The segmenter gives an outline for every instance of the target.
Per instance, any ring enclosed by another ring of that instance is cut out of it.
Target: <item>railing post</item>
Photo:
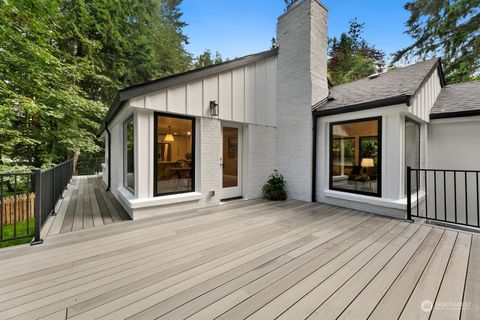
[[[414,222],[413,221],[411,217],[411,167],[408,166],[407,169],[407,192],[407,216],[406,220]]]
[[[41,207],[42,203],[41,198],[42,200],[41,192],[42,190],[41,171],[42,170],[39,169],[35,170],[35,202],[34,206],[35,228],[35,234],[34,238],[31,243],[31,245],[43,244],[43,241],[40,234],[41,232]]]

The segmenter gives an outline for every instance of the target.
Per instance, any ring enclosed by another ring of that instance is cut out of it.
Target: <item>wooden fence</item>
[[[31,192],[27,197],[27,193],[17,195],[16,197],[12,195],[13,196],[4,197],[1,199],[2,213],[2,225],[13,224],[15,220],[15,213],[17,223],[34,217],[34,213],[35,193]],[[15,211],[15,204],[16,206],[16,214]]]

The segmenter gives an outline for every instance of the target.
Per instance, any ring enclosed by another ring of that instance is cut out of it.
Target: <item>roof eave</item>
[[[433,113],[430,114],[430,120],[441,119],[450,118],[465,117],[476,116],[480,116],[480,109],[476,109],[472,110],[456,111],[451,112]]]
[[[400,104],[405,104],[408,106],[410,106],[411,95],[400,95],[398,96],[390,97],[371,101],[350,105],[343,106],[341,107],[323,110],[316,110],[312,112],[313,116],[317,117],[321,117],[352,112],[360,111],[382,107]]]

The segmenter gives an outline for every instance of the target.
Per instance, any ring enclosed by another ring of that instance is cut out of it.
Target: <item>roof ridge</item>
[[[437,57],[433,58],[432,58],[414,63],[409,65],[397,68],[390,70],[388,70],[384,72],[379,74],[379,77],[382,77],[381,76],[389,73],[393,73],[407,68],[412,67],[416,65],[434,60],[438,61],[441,59]],[[350,84],[358,81],[365,80],[372,80],[374,79],[369,79],[368,76],[353,81],[337,85],[334,85],[334,87],[337,87]]]

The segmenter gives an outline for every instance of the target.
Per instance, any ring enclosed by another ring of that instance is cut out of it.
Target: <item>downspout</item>
[[[108,122],[107,122],[105,127],[107,132],[108,142],[108,182],[106,191],[110,191],[111,185],[111,133],[108,127]]]
[[[313,113],[313,118],[312,129],[313,133],[312,152],[312,183],[311,190],[312,194],[311,196],[312,202],[316,202],[316,176],[317,172],[316,168],[317,160],[316,162],[317,152],[317,122],[318,116],[314,114]]]

